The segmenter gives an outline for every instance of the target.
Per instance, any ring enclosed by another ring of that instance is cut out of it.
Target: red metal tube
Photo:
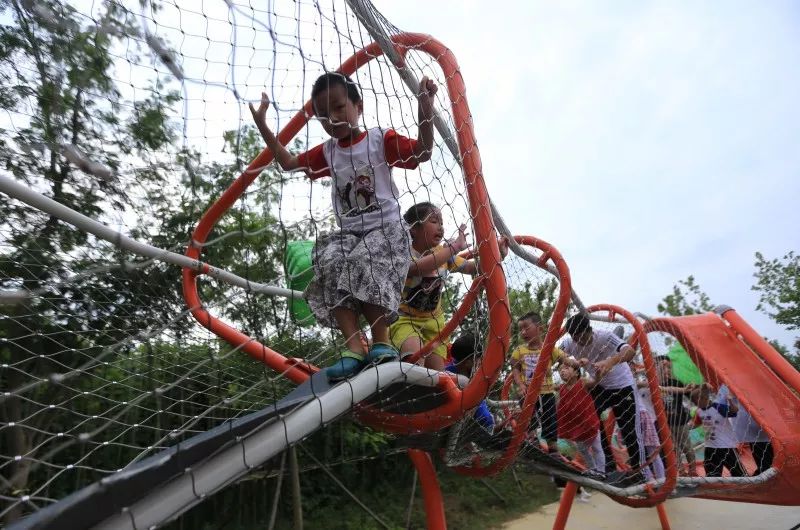
[[[415,449],[409,449],[407,453],[417,471],[420,481],[421,488],[423,495],[428,530],[446,530],[446,520],[443,501],[436,472],[430,457],[428,453]]]

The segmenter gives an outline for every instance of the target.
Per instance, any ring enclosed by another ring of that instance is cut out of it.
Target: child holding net
[[[735,417],[738,411],[738,407],[727,395],[722,402],[713,402],[710,398],[711,387],[707,382],[693,388],[690,396],[692,401],[697,405],[694,426],[703,426],[705,433],[705,445],[703,466],[707,477],[721,477],[724,469],[727,468],[731,476],[736,477],[748,476],[740,462],[736,453],[738,441],[728,418]]]
[[[559,374],[563,382],[559,389],[559,399],[557,407],[558,421],[558,437],[569,441],[575,444],[587,468],[601,475],[605,475],[605,455],[601,444],[600,431],[600,422],[595,409],[594,402],[586,387],[594,386],[594,381],[590,379],[581,379],[580,370],[571,363],[562,362],[558,368]]]
[[[360,125],[363,103],[358,85],[341,73],[326,73],[315,80],[311,95],[314,111],[331,139],[300,155],[293,155],[278,140],[266,123],[266,112],[270,103],[267,95],[263,93],[259,108],[249,105],[254,121],[279,165],[285,170],[305,169],[312,180],[329,175],[333,180],[331,188],[333,211],[339,230],[317,238],[313,251],[314,278],[305,291],[305,297],[318,322],[323,326],[338,327],[344,335],[347,347],[335,363],[326,369],[329,380],[336,381],[354,375],[368,363],[383,362],[397,357],[397,352],[389,343],[387,318],[396,312],[409,265],[409,242],[407,228],[400,215],[399,192],[390,172],[393,167],[412,169],[430,159],[433,142],[433,100],[438,87],[426,77],[421,80],[419,98],[419,131],[417,140],[406,138],[391,130],[376,128],[362,130]],[[372,346],[366,351],[360,340],[359,316],[366,318],[371,329]]]
[[[472,275],[477,273],[477,261],[464,259],[457,255],[467,248],[466,226],[462,224],[454,241],[444,242],[444,226],[441,211],[431,202],[420,202],[405,211],[404,219],[410,228],[411,242],[411,262],[403,290],[399,311],[400,317],[391,325],[390,334],[392,344],[399,349],[402,356],[412,354],[437,337],[445,324],[441,301],[445,280],[450,272],[459,272]],[[432,351],[418,362],[428,368],[441,371],[445,369],[447,349],[443,341],[434,347]],[[506,257],[507,245],[503,238],[500,245],[501,256]]]

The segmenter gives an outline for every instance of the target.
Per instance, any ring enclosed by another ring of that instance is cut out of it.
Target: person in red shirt
[[[600,437],[600,422],[595,409],[594,402],[586,387],[594,384],[594,380],[583,380],[580,376],[580,370],[566,363],[562,363],[559,367],[559,374],[563,382],[559,390],[559,401],[557,406],[558,424],[558,437],[573,442],[584,460],[587,468],[602,474],[605,470],[605,456],[602,449]]]
[[[264,92],[259,106],[249,105],[255,124],[280,167],[285,171],[304,170],[312,180],[330,175],[332,208],[339,230],[317,237],[313,251],[314,278],[306,289],[304,296],[318,322],[325,327],[339,328],[343,334],[346,347],[334,364],[325,370],[330,381],[342,380],[357,373],[368,364],[396,359],[399,352],[389,343],[388,318],[396,314],[410,262],[410,236],[400,213],[399,191],[392,176],[392,168],[413,169],[430,158],[433,145],[433,104],[437,86],[425,76],[421,81],[417,98],[419,107],[418,138],[413,140],[379,127],[363,130],[361,124],[363,102],[357,83],[341,73],[329,72],[319,77],[312,87],[311,96],[314,112],[331,139],[298,156],[288,151],[267,125],[266,114],[271,102]],[[359,339],[359,319],[363,316],[371,328],[372,346],[366,352]]]

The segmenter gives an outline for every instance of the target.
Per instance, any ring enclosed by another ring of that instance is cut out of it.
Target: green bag
[[[697,367],[692,361],[688,354],[676,340],[668,350],[667,355],[672,362],[672,370],[674,378],[685,384],[698,384],[703,383],[704,379]]]
[[[289,241],[287,245],[284,265],[288,287],[293,290],[304,291],[313,278],[314,274],[312,260],[312,253],[314,241]],[[290,297],[290,313],[294,321],[303,326],[309,326],[315,324],[315,319],[306,301],[301,297]]]

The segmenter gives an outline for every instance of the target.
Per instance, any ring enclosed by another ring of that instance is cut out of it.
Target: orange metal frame
[[[537,264],[541,268],[545,268],[546,263],[551,260],[559,273],[559,294],[541,350],[540,357],[531,380],[527,388],[521,411],[513,428],[513,432],[510,444],[501,456],[488,466],[482,466],[478,460],[473,465],[453,468],[459,473],[470,476],[484,476],[498,473],[504,469],[513,461],[524,438],[531,420],[540,391],[545,378],[546,371],[550,369],[552,354],[556,342],[562,334],[561,326],[570,302],[571,290],[571,281],[570,272],[565,260],[560,253],[553,245],[532,236],[515,236],[515,240],[520,244],[530,246],[543,251]]]
[[[420,480],[421,489],[423,493],[426,516],[426,525],[428,530],[446,530],[446,519],[444,509],[444,504],[435,469],[429,454],[420,450],[412,449],[408,449],[408,455],[416,469]]]
[[[650,492],[645,499],[637,499],[625,497],[610,496],[618,502],[633,507],[647,507],[656,505],[664,501],[677,484],[677,466],[672,439],[669,435],[669,427],[659,385],[655,364],[644,327],[640,321],[630,312],[619,306],[608,304],[598,304],[586,308],[588,313],[606,312],[610,320],[614,320],[618,314],[634,327],[634,332],[628,342],[634,349],[638,345],[642,355],[645,372],[656,416],[657,431],[661,440],[665,461],[665,482],[658,488]]]
[[[477,369],[481,376],[473,378],[462,391],[450,377],[440,377],[440,390],[448,399],[435,411],[401,417],[370,409],[361,409],[359,416],[362,421],[377,429],[399,432],[438,430],[454,422],[483,399],[498,376],[504,362],[509,339],[510,315],[506,298],[506,285],[487,192],[483,178],[480,156],[473,130],[471,115],[465,94],[465,86],[455,57],[444,45],[428,35],[408,33],[392,36],[392,42],[401,58],[411,49],[426,53],[435,59],[443,71],[451,104],[477,246],[477,253],[484,270],[479,284],[485,291],[489,309],[489,331],[484,355]],[[222,338],[296,383],[302,382],[319,369],[301,360],[288,358],[240,332],[204,309],[197,288],[197,278],[201,275],[215,276],[214,267],[206,266],[199,270],[183,268],[183,293],[192,314],[199,323]],[[273,158],[272,153],[265,149],[201,218],[192,236],[193,244],[186,250],[186,255],[199,261],[203,244],[217,221],[233,204]],[[372,43],[345,61],[337,71],[349,75],[383,53],[378,43]],[[288,144],[314,114],[310,100],[280,132],[277,138],[284,144]]]
[[[712,313],[670,318],[655,318],[644,325],[645,332],[659,331],[672,335],[678,340],[707,381],[716,387],[724,383],[754,419],[769,436],[772,443],[774,455],[772,467],[779,471],[769,482],[751,485],[712,485],[713,493],[697,496],[723,500],[782,505],[800,505],[800,399],[800,375],[752,328],[733,310],[729,309],[720,316]],[[699,491],[707,488],[700,484]]]

